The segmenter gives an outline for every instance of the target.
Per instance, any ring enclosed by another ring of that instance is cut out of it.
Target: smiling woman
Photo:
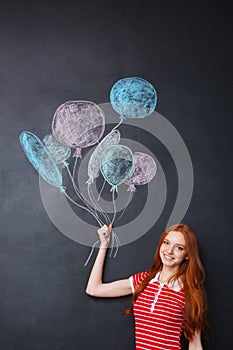
[[[160,257],[162,262],[164,266],[164,270],[167,269],[169,275],[173,274],[171,270],[176,270],[177,267],[182,263],[184,259],[188,259],[184,236],[181,232],[177,231],[170,231],[167,235],[162,244],[160,250]],[[166,278],[167,281],[169,277],[165,276],[160,278]]]
[[[106,225],[98,230],[99,237],[101,242],[99,251],[89,279],[86,291],[88,294],[97,297],[115,297],[133,294],[132,300],[133,304],[132,308],[125,311],[125,315],[133,312],[135,320],[136,349],[153,350],[177,350],[181,349],[180,339],[182,332],[189,342],[189,350],[202,350],[201,336],[201,332],[205,332],[209,325],[207,319],[207,310],[206,295],[204,286],[205,272],[200,259],[197,240],[194,230],[190,226],[180,223],[168,228],[161,236],[154,258],[154,262],[151,268],[147,271],[138,273],[126,279],[116,281],[109,283],[102,283],[103,265],[105,260],[106,252],[109,243],[111,230]]]

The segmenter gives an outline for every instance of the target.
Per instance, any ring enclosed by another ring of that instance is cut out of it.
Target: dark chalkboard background
[[[159,100],[157,111],[166,117],[181,134],[189,150],[194,167],[195,185],[191,204],[183,221],[194,227],[197,231],[202,258],[206,268],[211,321],[215,332],[214,342],[205,344],[205,349],[228,349],[232,338],[230,326],[232,314],[232,230],[230,224],[230,210],[232,206],[232,154],[231,150],[232,104],[232,35],[230,6],[225,3],[206,1],[190,5],[186,2],[162,1],[139,2],[135,1],[114,2],[42,1],[0,1],[0,113],[1,177],[0,310],[0,348],[6,350],[21,350],[134,349],[133,320],[131,316],[123,318],[122,311],[130,305],[130,297],[108,300],[91,298],[84,293],[91,265],[84,267],[84,262],[89,253],[90,249],[68,239],[57,230],[50,221],[45,211],[41,200],[37,174],[27,161],[18,141],[18,135],[23,130],[29,130],[42,137],[50,131],[51,118],[56,107],[67,100],[84,99],[99,103],[109,102],[109,91],[114,82],[124,76],[140,76],[152,82],[158,90]],[[167,223],[169,213],[165,211],[152,229],[138,241],[121,247],[117,259],[107,260],[105,271],[105,281],[126,277],[151,266],[157,239]]]

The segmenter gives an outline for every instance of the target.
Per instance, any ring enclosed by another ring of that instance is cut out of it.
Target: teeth
[[[165,255],[164,254],[165,258],[170,259],[174,259],[172,257]]]

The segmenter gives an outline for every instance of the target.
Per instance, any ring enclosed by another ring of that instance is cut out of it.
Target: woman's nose
[[[172,254],[173,252],[174,247],[171,245],[169,245],[168,249],[168,253]]]

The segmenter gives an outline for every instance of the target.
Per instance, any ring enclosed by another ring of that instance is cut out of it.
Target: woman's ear
[[[188,260],[190,258],[186,257],[185,256],[185,260]]]

